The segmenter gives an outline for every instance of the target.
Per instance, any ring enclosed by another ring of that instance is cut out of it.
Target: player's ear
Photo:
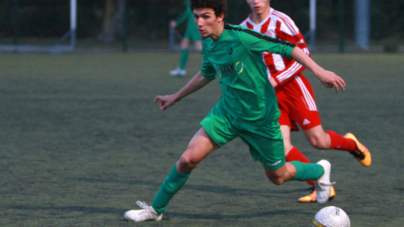
[[[217,15],[217,19],[218,23],[222,22],[224,19],[224,13],[220,14],[218,17]]]

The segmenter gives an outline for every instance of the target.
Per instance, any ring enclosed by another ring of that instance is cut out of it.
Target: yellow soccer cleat
[[[357,149],[352,153],[354,156],[363,166],[368,167],[372,164],[371,155],[369,151],[364,145],[360,143],[356,137],[351,133],[348,133],[343,137],[347,138],[352,139],[356,144]]]
[[[306,196],[299,198],[298,201],[302,203],[313,203],[317,201],[317,195],[315,190],[312,190],[314,191],[310,194]],[[331,200],[335,197],[336,193],[334,188],[332,185],[331,187],[329,200]]]

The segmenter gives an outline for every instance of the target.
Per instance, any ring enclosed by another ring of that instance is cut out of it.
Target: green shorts
[[[199,32],[196,26],[195,24],[195,26],[191,26],[187,27],[186,32],[185,30],[184,38],[187,38],[191,40],[192,41],[198,41],[202,40],[202,37],[201,37]]]
[[[256,125],[243,121],[237,119],[223,112],[219,105],[215,105],[209,114],[202,120],[201,125],[217,145],[222,146],[238,136],[249,146],[250,153],[254,161],[260,161],[265,168],[272,170],[276,170],[285,164],[285,159],[283,139],[278,121],[276,120],[263,125]]]

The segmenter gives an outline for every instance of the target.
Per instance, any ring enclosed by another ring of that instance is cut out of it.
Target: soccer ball
[[[333,206],[329,206],[324,208],[323,208],[316,214],[314,220],[313,218],[313,223],[312,227],[350,227],[350,220],[348,216],[345,211],[340,208]]]

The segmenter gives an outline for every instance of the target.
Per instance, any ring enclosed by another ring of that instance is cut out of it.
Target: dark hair
[[[225,18],[227,14],[227,11],[226,0],[191,0],[191,7],[190,5],[192,12],[194,9],[209,8],[214,10],[216,16],[219,16],[223,14]]]

